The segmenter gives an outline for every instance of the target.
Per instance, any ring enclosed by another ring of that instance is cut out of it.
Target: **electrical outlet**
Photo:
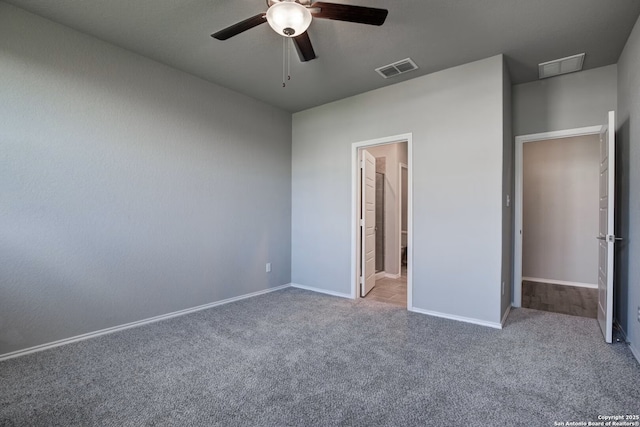
[[[266,272],[269,273],[271,272],[271,263],[266,263]]]
[[[502,294],[504,297],[505,293],[505,283],[503,280],[502,285]]]

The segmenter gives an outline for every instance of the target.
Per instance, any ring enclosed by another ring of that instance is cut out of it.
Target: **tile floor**
[[[598,294],[597,289],[586,288],[552,284],[523,281],[522,286],[522,307],[585,317],[597,318],[597,306]]]
[[[404,307],[407,305],[407,283],[406,268],[403,268],[402,275],[401,277],[397,279],[384,278],[376,280],[376,286],[367,294],[366,299],[381,302],[388,303]]]

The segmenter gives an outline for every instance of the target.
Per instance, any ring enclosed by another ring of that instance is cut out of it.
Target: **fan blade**
[[[293,37],[293,41],[299,56],[300,61],[304,62],[312,60],[316,58],[316,55],[307,32],[306,31],[299,36]]]
[[[230,26],[213,34],[212,33],[212,37],[220,40],[226,40],[234,36],[259,25],[266,22],[266,13],[261,13]]]
[[[314,18],[318,18],[345,21],[371,25],[375,25],[379,26],[384,23],[389,10],[358,6],[320,2],[316,2],[311,5],[311,8],[320,8],[319,12],[312,13]]]

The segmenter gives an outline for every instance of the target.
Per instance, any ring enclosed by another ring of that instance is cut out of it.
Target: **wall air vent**
[[[415,70],[419,67],[409,58],[401,60],[375,69],[376,72],[386,79],[387,78],[392,77],[411,71]]]
[[[584,61],[585,53],[579,54],[559,59],[542,63],[539,64],[539,79],[549,78],[558,75],[565,74],[582,70]]]

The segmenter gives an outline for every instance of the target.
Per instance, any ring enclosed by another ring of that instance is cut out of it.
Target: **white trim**
[[[489,327],[496,329],[502,329],[502,324],[499,323],[486,321],[478,319],[465,317],[427,310],[426,310],[413,307],[408,310],[410,311],[431,316],[468,323]]]
[[[365,147],[395,143],[399,143],[406,142],[408,153],[408,193],[407,244],[408,248],[407,255],[407,309],[411,311],[412,305],[412,293],[413,288],[412,284],[413,252],[413,218],[412,214],[413,206],[413,154],[412,133],[406,133],[397,135],[369,140],[352,143],[351,153],[352,171],[352,193],[351,197],[352,205],[351,260],[352,284],[350,298],[356,299],[358,294],[358,287],[360,268],[357,258],[360,243],[358,237],[359,221],[358,214],[359,200],[360,196],[359,191],[359,149]]]
[[[407,177],[409,180],[409,172],[408,165],[399,161],[398,176],[398,196],[397,216],[398,222],[398,236],[397,240],[398,256],[398,274],[395,278],[400,278],[402,271],[402,234],[408,235],[407,231],[402,232],[402,195],[403,191],[402,182],[402,170],[407,168]],[[407,205],[407,211],[408,209],[408,203]],[[407,195],[408,198],[408,192]]]
[[[631,343],[629,343],[629,348],[634,356],[640,364],[640,350],[635,348],[633,344]]]
[[[512,307],[521,307],[522,299],[522,237],[523,211],[523,144],[529,142],[575,137],[589,135],[600,134],[603,127],[602,125],[540,133],[516,136],[515,139],[515,197],[514,240],[513,279]]]
[[[0,355],[0,361],[6,360],[49,349],[89,339],[116,332],[157,322],[207,309],[226,304],[276,291],[289,287],[292,284],[287,284],[259,291],[210,303],[157,316],[104,329],[79,335],[72,337],[31,347]]]
[[[413,151],[412,134],[409,134],[407,138],[408,150],[408,169],[407,173],[408,177],[407,182],[408,187],[407,198],[408,196],[407,205],[407,296],[408,294],[407,305],[408,308],[413,308],[413,268],[414,264],[413,253],[414,246],[413,245],[413,175],[414,171],[413,160]]]
[[[329,295],[338,297],[342,298],[353,299],[352,295],[344,293],[323,289],[299,284],[295,283],[290,284],[291,287],[310,291]]]
[[[576,282],[558,280],[550,279],[538,278],[526,277],[522,276],[522,281],[528,281],[540,283],[546,283],[558,285],[579,287],[597,289],[598,287],[597,282],[596,284]]]
[[[375,278],[376,280],[380,280],[385,278],[392,279],[398,279],[401,277],[401,273],[399,274],[388,273],[385,271],[380,271],[376,273],[375,274]]]
[[[501,328],[503,328],[510,313],[512,307],[509,305],[503,316],[501,320]]]
[[[595,125],[586,127],[569,129],[531,134],[516,136],[516,141],[520,141],[524,143],[554,139],[558,139],[598,134],[602,131],[603,125]]]

